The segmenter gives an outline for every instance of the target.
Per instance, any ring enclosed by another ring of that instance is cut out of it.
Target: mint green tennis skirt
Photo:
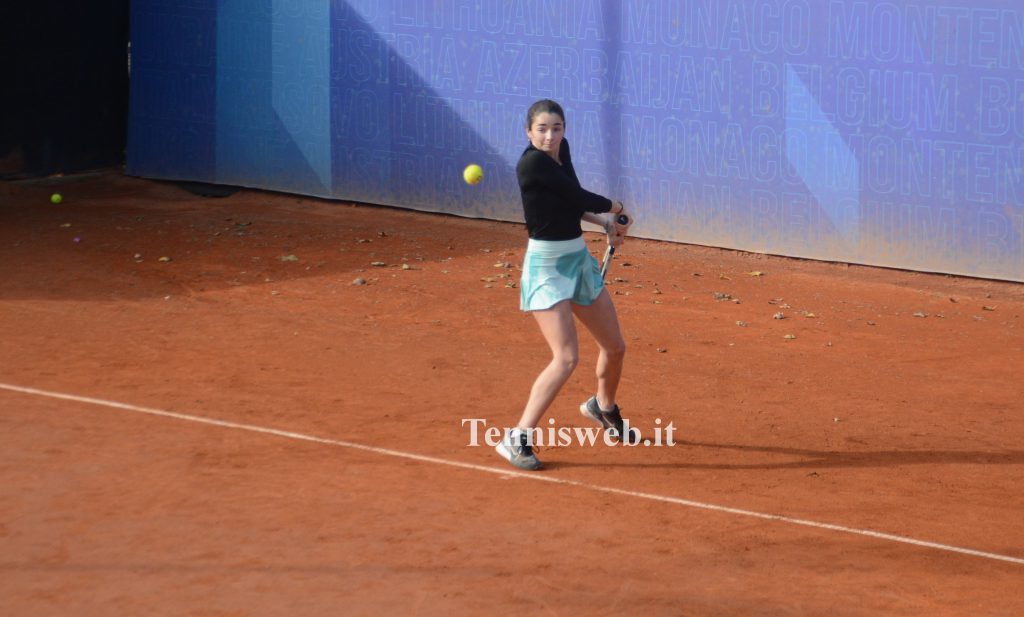
[[[592,256],[582,236],[575,239],[562,241],[550,241],[530,239],[524,259],[520,284],[520,308],[524,311],[546,310],[565,299],[581,305],[591,305],[600,294],[604,286],[598,261]]]

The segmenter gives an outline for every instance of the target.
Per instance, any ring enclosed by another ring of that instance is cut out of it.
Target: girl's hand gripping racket
[[[615,248],[610,242],[605,253],[601,269],[601,275],[603,281],[615,251]],[[630,224],[629,218],[624,214],[620,214],[615,221],[620,225],[626,226]]]

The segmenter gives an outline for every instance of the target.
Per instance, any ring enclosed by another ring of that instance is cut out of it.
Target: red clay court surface
[[[0,615],[1024,615],[1024,326],[1024,285],[806,261],[643,240],[628,241],[608,274],[630,350],[619,404],[641,431],[672,421],[679,444],[670,448],[548,447],[540,452],[546,471],[519,475],[488,447],[470,447],[462,418],[485,418],[492,427],[513,424],[548,352],[531,318],[518,311],[517,269],[526,240],[522,226],[248,191],[222,199],[201,198],[169,184],[106,173],[0,186]],[[560,426],[585,426],[576,406],[592,392],[594,345],[584,334],[581,366],[548,415]]]

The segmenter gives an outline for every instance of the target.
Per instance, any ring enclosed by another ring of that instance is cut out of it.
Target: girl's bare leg
[[[621,377],[626,347],[621,331],[614,305],[606,288],[591,306],[572,305],[572,310],[594,337],[600,349],[596,370],[597,376],[597,400],[600,407],[605,410],[611,410],[615,404],[617,391]]]
[[[522,430],[536,427],[542,417],[577,366],[579,357],[578,341],[571,303],[564,300],[550,309],[532,312],[540,328],[542,333],[552,352],[552,359],[536,379],[531,389],[530,395],[518,425]]]

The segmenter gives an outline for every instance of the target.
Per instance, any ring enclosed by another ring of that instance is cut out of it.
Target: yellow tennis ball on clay
[[[53,193],[51,196],[51,203],[56,204],[60,204],[62,201],[62,195],[59,193]]]
[[[483,170],[478,164],[470,164],[464,169],[463,176],[466,183],[470,185],[475,185],[481,182],[483,178]]]

